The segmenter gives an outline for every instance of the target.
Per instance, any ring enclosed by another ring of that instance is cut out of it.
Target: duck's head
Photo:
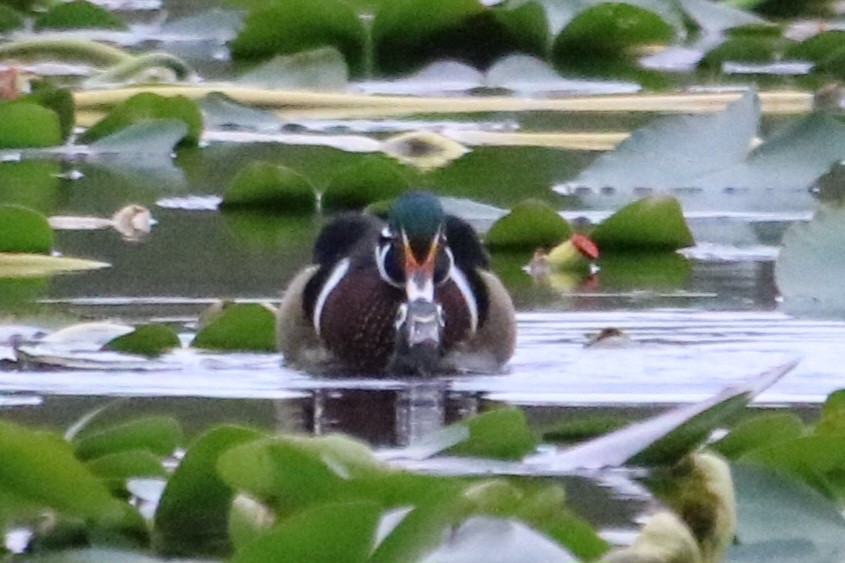
[[[389,211],[387,225],[384,232],[380,257],[383,262],[382,267],[390,282],[404,290],[405,300],[397,314],[396,325],[397,333],[396,352],[411,362],[400,371],[429,372],[435,368],[429,362],[436,362],[440,355],[441,336],[444,322],[440,305],[434,301],[435,286],[448,276],[453,259],[447,248],[445,235],[446,215],[438,199],[431,192],[408,192],[398,198]]]

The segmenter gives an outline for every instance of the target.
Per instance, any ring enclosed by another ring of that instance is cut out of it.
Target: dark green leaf
[[[101,120],[78,137],[79,142],[88,144],[113,134],[131,125],[156,120],[181,120],[188,128],[187,134],[181,142],[186,145],[196,146],[202,132],[203,123],[201,111],[195,102],[183,96],[166,97],[150,92],[143,92],[129,98],[114,108]]]
[[[755,36],[741,36],[729,39],[706,54],[699,62],[698,68],[712,70],[717,72],[721,71],[723,63],[731,61],[763,63],[778,60],[789,46],[789,42],[781,37]]]
[[[232,56],[236,59],[263,59],[278,55],[288,55],[321,47],[334,47],[343,54],[353,75],[361,75],[364,71],[364,47],[366,39],[366,32],[357,14],[345,3],[338,0],[285,0],[266,4],[250,11],[238,36],[231,44]]]
[[[32,92],[22,97],[21,101],[31,101],[36,103],[55,112],[59,118],[61,129],[62,139],[67,140],[72,132],[75,124],[75,105],[72,93],[68,88],[55,87],[47,81],[43,80],[36,80],[31,83]]]
[[[35,30],[58,29],[91,29],[89,28],[124,30],[128,29],[125,23],[118,17],[106,9],[85,0],[71,0],[73,1],[56,4],[48,11],[35,18]]]
[[[13,493],[17,497],[37,505],[53,508],[67,514],[105,520],[120,520],[126,513],[124,507],[110,495],[106,489],[73,454],[69,444],[56,435],[34,431],[0,420],[0,456],[4,460],[0,467],[0,491]]]
[[[308,179],[289,168],[271,162],[259,161],[252,161],[239,171],[226,190],[220,207],[222,211],[244,209],[252,209],[257,211],[295,213],[312,213],[316,208],[316,191]]]
[[[727,436],[712,444],[709,447],[730,459],[737,459],[746,452],[796,438],[802,435],[805,429],[803,423],[799,417],[792,413],[775,413],[765,415],[755,416],[744,421],[737,425]]]
[[[629,4],[608,2],[598,4],[579,13],[555,38],[552,56],[557,66],[579,65],[583,58],[597,59],[620,59],[631,55],[632,48],[650,43],[664,43],[669,41],[675,36],[675,29],[657,14],[649,10]]]
[[[23,26],[24,20],[22,15],[11,7],[5,4],[0,4],[0,32],[5,33]]]
[[[179,348],[181,344],[175,331],[168,326],[159,324],[138,325],[132,332],[109,341],[104,347],[104,349],[153,357],[157,356],[174,348]]]
[[[45,216],[24,207],[12,205],[2,205],[0,209],[0,252],[47,254],[51,252],[53,244],[53,233]]]
[[[367,561],[372,551],[375,540],[376,529],[381,515],[381,508],[378,504],[369,502],[326,503],[288,519],[276,529],[241,549],[233,558],[233,563],[265,563],[269,561],[298,563],[306,561],[310,563],[363,563]]]
[[[694,241],[678,201],[672,196],[659,196],[641,199],[624,207],[599,224],[589,235],[602,251],[671,251],[693,245]]]
[[[478,68],[484,68],[503,55],[515,51],[541,55],[545,50],[545,30],[541,28],[525,33],[530,26],[540,24],[539,15],[533,7],[511,12],[505,9],[487,9],[477,0],[398,0],[382,3],[373,23],[373,37],[376,67],[384,74],[409,73],[435,60],[446,58],[464,61]]]
[[[834,55],[838,51],[845,50],[845,30],[832,30],[817,34],[799,43],[790,45],[786,52],[785,56],[790,59],[801,59],[810,61],[816,63],[823,63]]]
[[[445,453],[453,455],[484,457],[509,460],[521,458],[534,451],[538,443],[538,439],[528,427],[524,412],[520,409],[513,407],[504,407],[492,410],[457,423],[466,426],[469,430],[470,434],[467,439],[447,449]]]
[[[56,146],[62,142],[62,134],[59,116],[53,111],[33,102],[20,100],[0,102],[0,122],[3,126],[0,130],[0,148],[31,148]]]
[[[845,434],[845,390],[841,389],[829,394],[822,408],[822,415],[821,419],[814,429],[814,433],[823,435],[832,434]]]
[[[270,352],[275,350],[275,326],[276,322],[274,311],[262,304],[256,303],[233,303],[225,305],[221,312],[213,316],[209,322],[199,330],[191,344],[192,347],[214,350]]]
[[[125,489],[125,484],[128,479],[135,478],[167,478],[167,473],[159,458],[147,450],[129,450],[107,454],[87,462],[87,466],[92,473],[102,479],[112,491],[123,493]]]
[[[548,247],[553,246],[565,240],[573,233],[569,224],[550,204],[534,199],[528,199],[519,203],[505,216],[495,222],[485,236],[485,243],[492,248],[520,249],[531,250],[541,247]]]
[[[391,159],[381,156],[364,156],[359,164],[342,171],[331,180],[322,195],[321,200],[324,209],[360,209],[372,203],[382,200],[392,200],[408,189],[409,184],[402,172],[402,168]]]
[[[228,537],[229,515],[235,491],[220,479],[217,473],[217,461],[221,455],[233,447],[259,438],[263,434],[251,429],[234,426],[217,426],[202,435],[192,444],[169,480],[160,500],[156,511],[153,538],[159,552],[169,556],[188,555],[226,555],[231,548]]]
[[[171,455],[182,438],[182,432],[179,423],[171,417],[156,416],[136,420],[95,431],[86,432],[76,438],[73,442],[76,449],[76,454],[80,459],[88,460],[100,457],[107,454],[139,449],[147,450],[159,456]]]

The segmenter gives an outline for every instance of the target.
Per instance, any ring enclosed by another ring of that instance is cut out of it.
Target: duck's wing
[[[359,213],[344,213],[335,218],[321,230],[316,240],[313,251],[313,261],[323,268],[330,269],[343,258],[357,253],[371,252],[377,241],[384,224],[380,219],[370,215]]]

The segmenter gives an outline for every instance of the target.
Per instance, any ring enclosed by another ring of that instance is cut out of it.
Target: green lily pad
[[[124,491],[126,480],[133,478],[165,478],[169,475],[164,468],[159,457],[147,450],[129,450],[104,455],[89,461],[86,465],[91,472],[105,482],[112,491],[119,492]]]
[[[105,344],[104,349],[152,357],[159,355],[174,348],[179,348],[181,344],[175,331],[168,326],[160,324],[146,324],[137,326],[131,333],[116,338]]]
[[[131,97],[112,109],[105,117],[78,137],[78,142],[89,144],[115,133],[131,125],[154,120],[180,120],[187,126],[188,130],[181,142],[188,146],[196,146],[202,133],[203,121],[201,112],[196,102],[183,96],[166,97],[150,92],[142,92]]]
[[[376,68],[384,74],[407,73],[418,69],[427,63],[444,58],[465,61],[478,68],[485,68],[505,54],[512,52],[523,52],[540,55],[545,51],[545,31],[542,20],[534,8],[509,11],[488,9],[477,0],[399,0],[383,3],[377,11],[372,30]],[[525,33],[526,29],[533,29],[534,33]]]
[[[752,35],[746,36],[733,37],[706,53],[697,66],[706,70],[721,71],[723,63],[731,61],[761,63],[772,62],[780,58],[791,42],[781,37],[776,37]]]
[[[828,434],[838,434],[845,433],[845,390],[840,389],[831,393],[827,398],[822,408],[822,417],[814,429],[814,433],[823,435]]]
[[[227,188],[220,206],[221,211],[248,209],[269,212],[300,213],[313,213],[316,209],[316,193],[314,187],[307,178],[289,168],[271,162],[261,161],[252,161],[239,171]]]
[[[223,310],[212,318],[204,327],[199,330],[191,344],[192,347],[212,350],[270,352],[275,351],[275,312],[265,305],[257,303],[232,303],[224,306]]]
[[[282,2],[271,2],[258,7],[252,7],[239,34],[230,45],[232,57],[236,59],[263,59],[278,55],[288,55],[321,47],[334,47],[343,54],[353,75],[361,75],[364,70],[364,46],[366,42],[366,33],[363,25],[357,14],[344,2],[337,0],[286,0]]]
[[[17,253],[50,254],[53,244],[53,233],[46,218],[39,213],[24,207],[13,205],[2,205],[0,209],[0,253]]]
[[[24,18],[20,13],[5,4],[0,4],[0,32],[5,33],[23,27],[24,23]]]
[[[552,51],[552,58],[555,64],[563,67],[581,64],[586,56],[591,60],[600,59],[623,59],[631,55],[633,48],[652,43],[665,43],[671,41],[675,34],[675,28],[653,11],[629,4],[608,2],[597,4],[577,14],[558,35],[555,39]]]
[[[830,30],[815,35],[799,43],[793,44],[787,50],[785,56],[790,59],[801,59],[810,61],[816,63],[822,63],[833,56],[837,51],[845,49],[845,31],[841,30]]]
[[[104,29],[125,30],[129,27],[118,17],[106,9],[85,0],[73,0],[69,2],[56,4],[51,9],[35,18],[35,30],[62,29]]]
[[[55,210],[59,203],[61,180],[59,176],[61,169],[59,163],[54,161],[26,160],[18,162],[6,162],[0,163],[0,203],[19,205],[44,214],[49,214]]]
[[[489,247],[499,249],[522,249],[531,250],[541,247],[550,247],[556,245],[570,237],[572,233],[572,229],[568,222],[549,204],[539,200],[529,199],[519,203],[506,215],[495,222],[485,236],[485,242]]]
[[[307,561],[313,563],[335,563],[339,561],[351,563],[364,563],[369,560],[375,541],[376,529],[381,516],[381,506],[372,502],[351,502],[347,503],[330,503],[319,506],[288,519],[277,528],[238,551],[232,559],[233,563],[264,563],[268,561]]]
[[[3,126],[0,130],[0,148],[28,148],[47,147],[59,145],[62,141],[62,130],[59,116],[52,110],[30,101],[17,100],[13,101],[0,102],[0,122]]]
[[[91,143],[90,147],[93,152],[128,157],[113,159],[108,163],[117,168],[124,164],[131,169],[139,155],[162,159],[157,170],[166,169],[170,160],[170,154],[185,137],[188,129],[183,121],[171,119],[163,120],[156,119],[131,124]],[[152,172],[149,168],[145,169],[144,164],[149,165],[149,161],[140,165],[141,170],[146,173]]]
[[[793,413],[775,413],[766,415],[756,416],[742,422],[732,429],[728,435],[714,443],[708,446],[731,460],[736,459],[745,453],[754,449],[797,438],[805,432],[804,424],[798,416]]]
[[[62,140],[67,140],[72,132],[75,125],[75,105],[72,93],[68,88],[58,87],[46,80],[34,80],[31,84],[31,93],[25,95],[21,97],[21,101],[31,101],[55,112],[59,118]]]
[[[672,196],[657,196],[642,199],[624,207],[603,221],[589,235],[602,251],[670,251],[694,245],[693,236],[684,218],[680,203]]]
[[[840,250],[845,242],[845,208],[839,205],[821,205],[810,222],[797,222],[790,226],[783,238],[783,246],[775,265],[775,280],[784,301],[783,306],[788,313],[823,317],[845,317],[845,295],[838,290],[842,277],[845,273],[845,255]]]
[[[324,47],[289,55],[279,55],[240,76],[237,81],[241,83],[280,89],[305,89],[313,91],[338,91],[347,87],[349,75],[347,64],[342,54],[335,47]]]
[[[221,480],[216,471],[217,461],[222,454],[233,447],[262,437],[260,432],[247,428],[228,425],[214,427],[202,435],[191,445],[167,484],[156,510],[153,540],[159,552],[169,556],[211,555],[224,556],[233,548],[228,538],[229,515],[235,491]]]
[[[134,450],[146,450],[158,456],[164,456],[171,455],[176,447],[182,441],[182,431],[178,422],[173,418],[161,416],[156,416],[131,421],[95,431],[83,432],[73,440],[77,457],[83,460],[90,460],[109,454]]]
[[[391,200],[397,197],[409,188],[409,183],[403,174],[400,166],[387,157],[373,155],[369,155],[362,158],[359,164],[342,171],[330,181],[322,195],[321,202],[325,209],[361,209],[372,203],[383,200]]]
[[[445,453],[455,455],[481,457],[509,460],[519,459],[534,451],[539,442],[537,437],[528,427],[524,412],[520,409],[513,407],[505,407],[492,410],[465,420],[456,424],[467,426],[469,430],[468,438],[448,448]]]
[[[123,518],[125,507],[114,498],[97,478],[74,456],[71,446],[56,435],[31,430],[8,422],[0,421],[0,454],[5,461],[0,466],[0,493],[10,493],[19,498],[38,506],[51,507],[64,513],[95,519],[110,520]]]

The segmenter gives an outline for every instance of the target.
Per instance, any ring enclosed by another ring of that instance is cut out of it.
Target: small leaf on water
[[[19,148],[32,148],[56,146],[62,142],[62,129],[59,117],[54,111],[32,101],[20,100],[0,102],[0,122],[3,126],[0,130],[0,149]]]
[[[452,455],[483,457],[508,460],[519,459],[535,450],[539,440],[529,428],[523,410],[513,407],[505,407],[492,410],[455,424],[465,425],[469,430],[469,438],[450,447],[444,453]]]
[[[31,101],[55,112],[59,118],[62,140],[66,141],[72,132],[75,125],[75,105],[72,93],[69,88],[55,86],[50,82],[46,80],[33,80],[31,83],[31,92],[21,97],[21,101]]]
[[[282,4],[267,3],[259,6],[251,6],[243,26],[231,45],[232,57],[236,59],[263,59],[278,55],[288,55],[321,47],[334,47],[343,54],[352,74],[361,75],[364,69],[364,48],[366,40],[366,32],[363,24],[353,9],[345,3],[338,0],[287,0]],[[243,4],[246,2],[235,0],[233,4]]]
[[[267,352],[275,351],[275,312],[269,307],[259,303],[231,303],[224,306],[222,311],[216,314],[199,330],[191,344],[192,347],[213,350]]]
[[[841,389],[829,394],[822,408],[822,417],[814,429],[814,434],[841,434],[845,433],[845,390]]]
[[[74,0],[57,4],[35,18],[35,30],[60,29],[105,29],[124,30],[128,29],[127,25],[116,15],[104,8],[85,0]]]
[[[46,217],[35,211],[24,207],[13,205],[2,205],[0,209],[0,253],[17,253],[50,254],[53,244],[53,234]],[[7,261],[5,265],[12,265]]]
[[[573,231],[569,224],[550,204],[534,199],[528,199],[519,203],[506,215],[495,222],[485,236],[485,242],[490,248],[534,250],[539,247],[548,247],[556,245],[569,238]]]
[[[238,172],[225,191],[220,207],[221,211],[238,210],[251,210],[267,212],[281,212],[293,214],[311,213],[316,210],[316,191],[308,179],[291,169],[272,162],[260,161],[251,161]]]
[[[131,333],[117,337],[106,344],[103,349],[152,357],[157,356],[174,348],[179,348],[181,344],[176,332],[168,326],[160,324],[144,324],[136,327]]]
[[[159,416],[155,416],[131,421],[102,429],[93,430],[81,433],[73,442],[76,450],[76,454],[80,459],[87,460],[100,457],[107,454],[139,449],[146,450],[159,456],[171,455],[176,447],[182,441],[182,431],[178,422],[174,418]]]
[[[322,195],[321,200],[324,209],[361,209],[372,203],[383,200],[391,200],[397,197],[409,188],[409,183],[402,173],[402,168],[390,159],[382,156],[370,155],[362,157],[359,163],[338,173],[329,183]]]
[[[202,133],[203,121],[202,115],[196,102],[184,96],[165,97],[151,92],[142,92],[127,99],[110,111],[105,117],[79,136],[78,143],[89,144],[120,131],[131,125],[154,120],[180,120],[187,126],[187,130],[181,142],[186,145],[196,146]]]
[[[147,450],[128,450],[104,455],[88,461],[86,465],[93,474],[100,478],[114,491],[119,492],[125,490],[125,484],[128,479],[139,477],[155,477],[166,478],[168,474],[164,468],[159,457]]]
[[[153,539],[158,551],[168,556],[191,555],[226,555],[232,547],[228,538],[229,514],[235,490],[221,480],[216,469],[217,461],[221,455],[233,447],[256,439],[262,436],[260,432],[248,428],[228,425],[222,425],[211,429],[199,437],[189,448],[168,482],[157,507],[153,532]]]
[[[554,41],[552,57],[556,64],[561,66],[578,65],[585,56],[591,58],[620,59],[631,55],[634,47],[654,43],[666,43],[674,37],[675,29],[660,16],[652,11],[631,4],[617,3],[600,3],[578,13],[557,36]]]
[[[800,418],[793,413],[774,413],[752,417],[743,421],[731,430],[725,437],[710,445],[709,447],[730,459],[737,459],[745,453],[754,449],[771,445],[801,436],[805,430],[804,425]]]
[[[239,550],[232,559],[233,563],[265,563],[269,561],[280,561],[319,563],[363,563],[367,561],[373,549],[376,530],[381,514],[381,506],[372,502],[325,503],[286,519],[278,527]]]
[[[589,235],[604,252],[637,250],[642,251],[670,251],[694,245],[693,236],[684,218],[680,203],[672,196],[658,196],[641,199],[622,208],[599,224]]]

